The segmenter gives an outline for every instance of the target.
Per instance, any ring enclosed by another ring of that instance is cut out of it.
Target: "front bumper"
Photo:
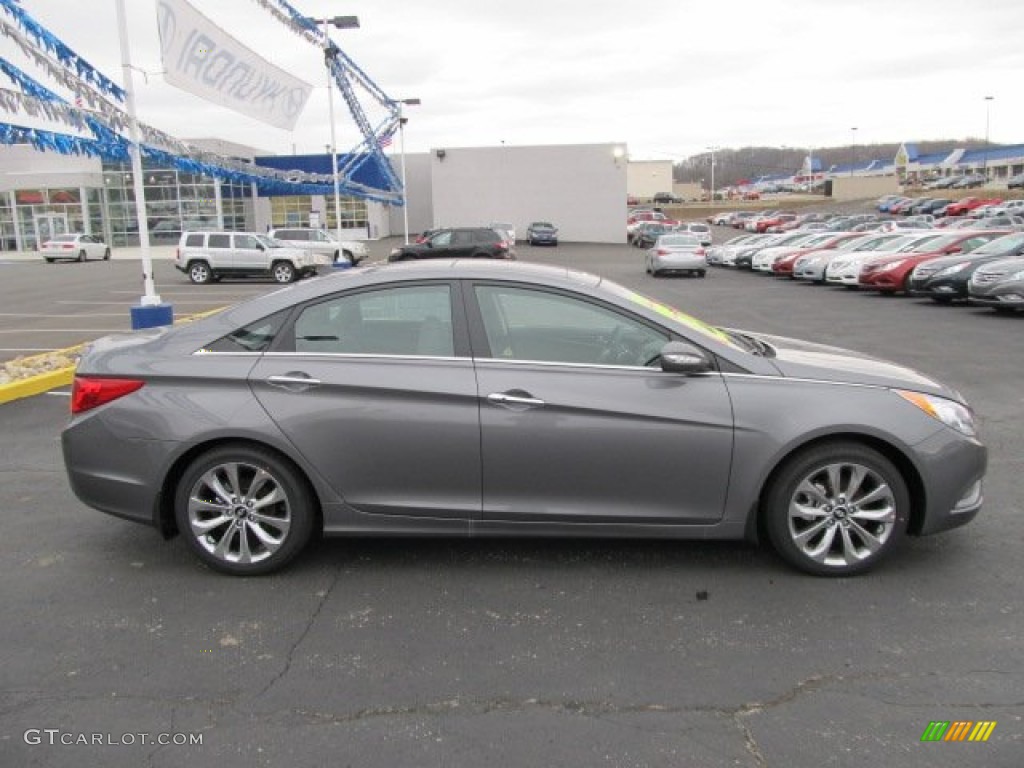
[[[919,535],[928,535],[964,525],[975,517],[983,504],[982,481],[987,465],[987,448],[978,441],[946,428],[914,447],[915,457],[927,490],[919,526],[914,532]]]

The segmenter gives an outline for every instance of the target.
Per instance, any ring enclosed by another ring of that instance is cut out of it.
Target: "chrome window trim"
[[[300,357],[307,358],[311,357],[324,358],[359,359],[408,360],[457,361],[472,361],[471,357],[416,355],[383,354],[377,353],[346,353],[312,352],[275,351],[264,353],[264,357],[280,357],[289,358]]]

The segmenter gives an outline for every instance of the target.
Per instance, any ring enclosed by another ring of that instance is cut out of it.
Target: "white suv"
[[[269,276],[279,283],[289,283],[300,277],[316,273],[318,264],[330,264],[328,257],[315,257],[305,250],[286,246],[263,234],[244,232],[204,231],[182,233],[176,253],[176,268],[186,274],[193,283],[204,284],[231,276],[242,277]]]
[[[330,257],[330,262],[335,263],[342,257],[346,258],[353,267],[368,256],[368,251],[365,243],[359,241],[337,240],[334,234],[322,229],[298,227],[286,227],[268,231],[269,236],[289,246],[304,249],[316,255],[322,255]]]

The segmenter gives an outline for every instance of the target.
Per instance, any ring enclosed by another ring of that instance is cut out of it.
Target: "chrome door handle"
[[[488,402],[498,405],[511,406],[519,406],[528,408],[539,407],[546,405],[545,401],[529,396],[506,394],[508,393],[492,393],[487,396]]]
[[[267,382],[273,386],[296,391],[300,389],[315,387],[320,385],[321,381],[303,374],[286,374],[284,375],[276,375],[268,377]]]

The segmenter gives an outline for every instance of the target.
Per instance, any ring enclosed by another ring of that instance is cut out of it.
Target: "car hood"
[[[941,396],[963,402],[962,396],[951,388],[915,370],[897,363],[846,349],[792,338],[750,333],[773,347],[776,356],[770,359],[784,377],[811,379],[832,382],[907,389]]]

